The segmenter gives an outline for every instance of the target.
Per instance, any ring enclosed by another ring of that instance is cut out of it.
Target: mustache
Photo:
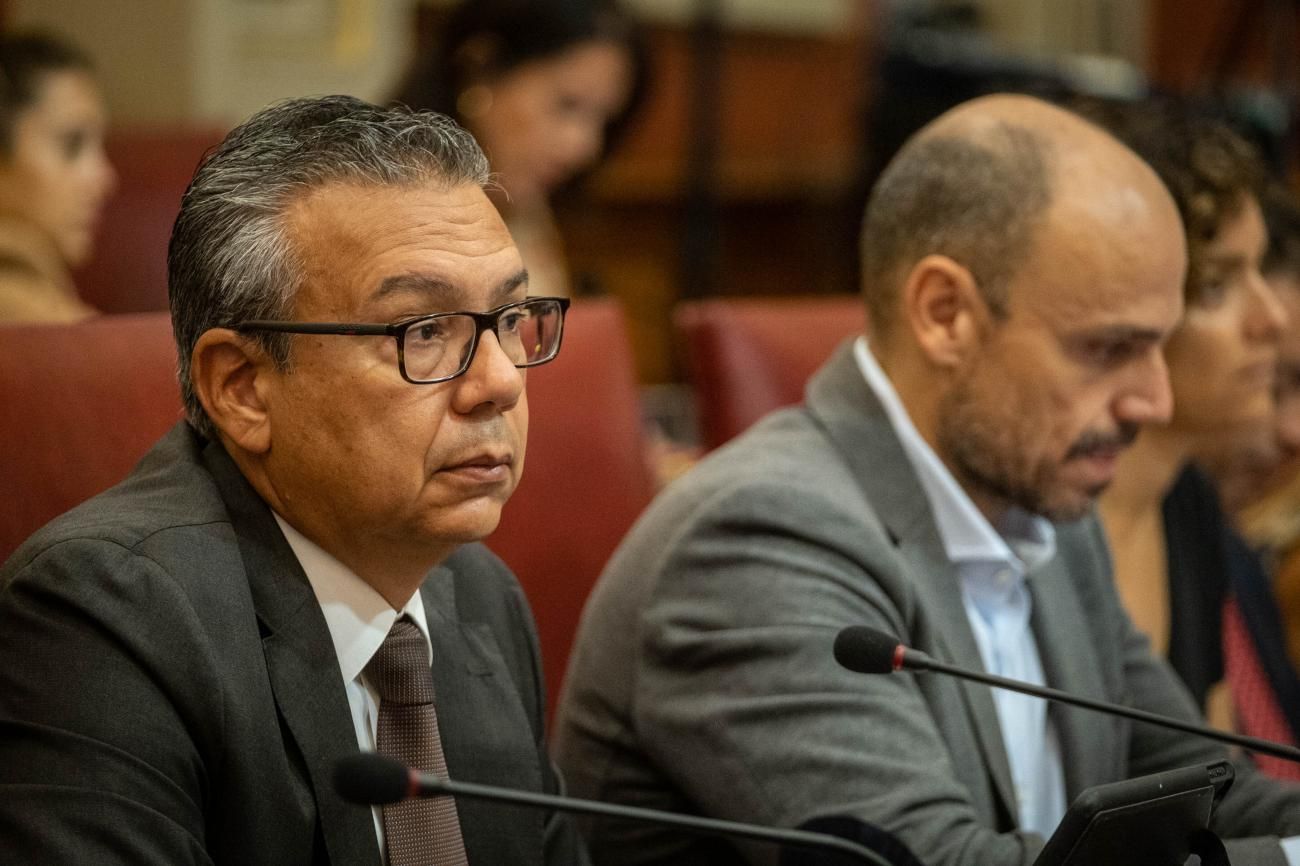
[[[1129,446],[1135,441],[1140,429],[1138,424],[1131,422],[1122,422],[1114,433],[1086,433],[1075,443],[1071,447],[1067,453],[1067,459],[1091,456],[1095,454],[1114,451]]]
[[[488,450],[499,450],[504,446],[517,453],[522,451],[517,433],[508,421],[498,413],[489,415],[485,413],[485,417],[466,420],[448,429],[444,426],[437,451],[440,459],[444,460]]]

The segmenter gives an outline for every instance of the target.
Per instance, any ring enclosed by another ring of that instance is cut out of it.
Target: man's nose
[[[468,369],[459,379],[455,380],[456,388],[453,404],[457,411],[468,415],[481,405],[490,404],[503,411],[513,408],[519,400],[524,388],[524,373],[514,363],[502,347],[494,330],[488,328],[480,336],[475,354]]]
[[[1134,372],[1114,404],[1114,413],[1117,420],[1142,425],[1168,423],[1172,417],[1174,401],[1163,350],[1153,349]]]

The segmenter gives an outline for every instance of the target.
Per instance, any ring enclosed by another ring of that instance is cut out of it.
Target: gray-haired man
[[[523,368],[554,357],[565,303],[526,298],[527,274],[501,220],[482,191],[488,165],[473,139],[445,118],[330,97],[288,102],[262,112],[234,131],[199,169],[183,202],[169,254],[171,300],[188,421],[168,433],[126,481],[40,530],[0,571],[0,860],[5,862],[254,863],[569,863],[583,859],[569,825],[539,813],[470,802],[367,811],[345,805],[331,789],[334,761],[360,748],[376,748],[461,779],[540,790],[557,787],[543,748],[541,685],[533,623],[520,589],[505,567],[475,542],[492,530],[522,471],[527,423]]]

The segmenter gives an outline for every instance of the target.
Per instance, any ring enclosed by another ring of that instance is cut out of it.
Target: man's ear
[[[900,308],[905,324],[911,331],[922,350],[932,362],[941,366],[959,366],[978,345],[988,321],[988,310],[973,275],[967,268],[947,256],[932,254],[921,259],[910,271],[902,288]]]
[[[213,328],[203,333],[194,347],[191,358],[191,377],[195,392],[208,416],[221,433],[242,449],[253,454],[263,454],[270,446],[270,419],[265,397],[271,375],[275,372],[272,360],[256,342],[226,328]]]

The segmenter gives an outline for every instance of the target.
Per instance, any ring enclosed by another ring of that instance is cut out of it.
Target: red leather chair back
[[[581,611],[589,592],[613,550],[653,495],[653,481],[646,456],[633,360],[621,310],[615,300],[577,300],[568,313],[561,352],[554,362],[528,371],[527,387],[530,421],[525,467],[521,483],[505,508],[501,524],[486,543],[509,564],[522,583],[538,624],[549,702],[556,700]]]
[[[675,312],[675,324],[686,350],[688,370],[696,395],[702,445],[710,449],[721,445],[776,408],[801,402],[806,382],[842,340],[865,329],[865,307],[858,296],[757,299],[720,299],[682,303]]]
[[[51,519],[121,480],[181,415],[176,356],[169,316],[164,313],[104,317],[73,325],[11,324],[0,326],[0,562],[7,558],[29,535]]]
[[[118,189],[106,204],[92,259],[73,276],[80,295],[88,303],[107,314],[167,310],[166,254],[171,231],[184,192],[204,152],[223,138],[220,130],[181,128],[112,130],[106,142],[106,151],[119,177]]]

